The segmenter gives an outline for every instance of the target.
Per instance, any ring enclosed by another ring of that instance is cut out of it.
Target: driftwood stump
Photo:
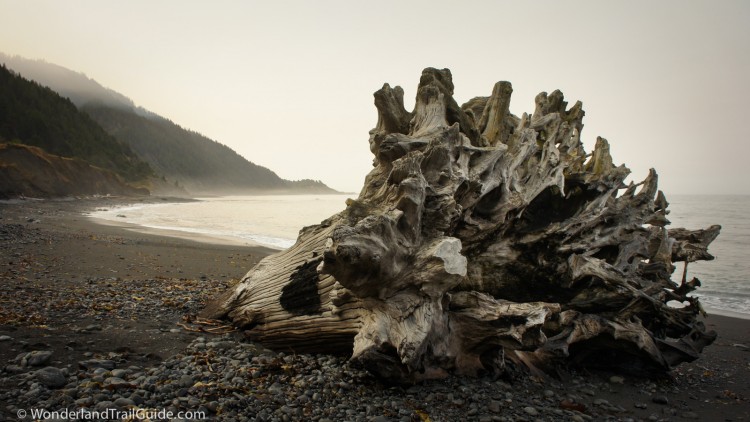
[[[713,259],[706,249],[721,227],[693,231],[667,228],[668,202],[657,186],[657,174],[653,169],[643,183],[624,185],[629,169],[614,165],[606,139],[598,138],[593,153],[587,154],[580,140],[584,112],[579,101],[569,109],[560,91],[538,94],[534,114],[517,117],[509,112],[512,84],[498,81],[489,97],[476,97],[460,107],[455,103],[450,70],[424,69],[413,113],[404,109],[402,88],[385,85],[374,94],[379,120],[368,138],[375,163],[357,200],[348,200],[346,209],[315,226],[303,228],[295,245],[260,262],[242,281],[206,308],[203,316],[228,319],[266,346],[297,351],[352,351],[352,357],[380,377],[401,381],[485,371],[502,371],[508,359],[532,367],[560,361],[665,370],[681,362],[693,360],[716,337],[696,319],[702,310],[697,299],[687,295],[701,282],[686,279],[687,262]],[[677,261],[686,263],[680,283],[670,280]]]

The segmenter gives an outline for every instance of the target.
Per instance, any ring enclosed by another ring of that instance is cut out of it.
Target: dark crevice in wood
[[[318,278],[317,267],[322,260],[320,258],[309,261],[298,267],[289,277],[289,283],[284,286],[279,300],[281,305],[284,309],[292,314],[299,315],[313,315],[321,313],[321,302],[319,297],[317,284]]]

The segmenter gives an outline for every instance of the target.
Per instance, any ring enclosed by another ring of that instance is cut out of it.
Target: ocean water
[[[272,195],[266,196],[239,196],[204,198],[197,202],[148,204],[119,207],[94,212],[91,216],[116,221],[122,221],[147,227],[235,238],[279,249],[283,249],[293,245],[301,227],[315,224],[345,208],[345,200],[356,195]],[[734,312],[750,319],[750,218],[750,196],[677,196],[668,196],[671,226],[692,229],[705,228],[713,224],[723,225],[721,233],[708,250],[717,258],[712,261],[691,263],[688,268],[688,278],[697,277],[703,284],[693,295],[700,297],[702,304],[709,310]],[[682,265],[678,264],[673,279],[677,280],[681,277]]]
[[[202,198],[195,202],[141,204],[98,210],[90,214],[92,217],[138,225],[146,227],[233,238],[278,249],[284,249],[293,245],[301,228],[315,224],[346,208],[345,200],[353,195],[260,195],[258,196],[234,196]]]
[[[691,294],[699,297],[703,306],[709,310],[714,310],[736,312],[750,318],[750,217],[750,195],[667,195],[670,213],[667,218],[673,223],[669,227],[682,227],[690,229],[705,228],[713,224],[721,224],[722,230],[718,237],[709,247],[709,252],[717,258],[711,261],[701,261],[688,264],[688,280],[692,277],[698,278],[703,285]],[[679,280],[682,268],[679,262],[672,279]]]

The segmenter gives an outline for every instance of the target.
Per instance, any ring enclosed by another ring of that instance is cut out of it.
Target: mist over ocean
[[[317,223],[346,208],[345,200],[353,195],[258,195],[256,196],[232,196],[208,198],[201,198],[196,202],[167,203],[159,204],[141,204],[96,211],[90,216],[109,220],[129,223],[146,227],[233,238],[283,250],[293,245],[301,228]]]
[[[264,196],[236,196],[204,198],[197,202],[132,205],[96,211],[91,216],[148,227],[233,238],[279,249],[293,245],[300,229],[305,226],[315,224],[345,208],[345,200],[356,195],[268,195]],[[704,284],[695,293],[707,309],[740,313],[750,319],[750,260],[747,255],[750,250],[750,196],[688,195],[667,196],[671,211],[667,218],[673,223],[670,227],[684,227],[690,229],[706,228],[712,224],[722,224],[722,232],[708,250],[718,258],[713,261],[690,263],[687,278],[696,277]],[[672,280],[679,281],[682,270],[682,264],[678,263]]]

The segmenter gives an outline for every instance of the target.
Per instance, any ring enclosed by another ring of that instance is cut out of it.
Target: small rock
[[[15,365],[9,365],[4,368],[5,373],[6,372],[12,374],[18,374],[24,372],[24,370],[21,366]]]
[[[52,351],[32,351],[25,356],[22,361],[22,366],[42,366],[46,364],[50,359],[53,353]]]
[[[608,400],[604,399],[595,399],[593,402],[594,405],[602,406],[607,405],[609,404]]]
[[[95,375],[103,375],[109,373],[109,372],[107,369],[103,368],[97,368],[92,371],[92,373]]]
[[[537,416],[539,413],[537,409],[533,407],[529,406],[530,407],[526,407],[523,409],[525,413],[531,416]]]
[[[83,398],[78,399],[74,402],[76,406],[77,407],[82,408],[86,408],[90,406],[94,403],[94,401],[92,397],[85,397]]]
[[[133,387],[128,382],[120,378],[116,377],[110,377],[105,379],[103,383],[105,387],[112,390],[122,388],[126,388]]]
[[[133,400],[126,398],[122,397],[117,399],[114,402],[114,404],[121,408],[127,408],[131,406],[134,406],[135,404]]]
[[[65,386],[67,383],[67,379],[61,369],[53,367],[47,367],[36,371],[35,375],[38,381],[42,384],[50,388],[59,388]]]
[[[206,409],[210,412],[214,414],[216,414],[219,407],[219,406],[218,402],[214,401],[213,401],[205,404]]]
[[[1,337],[0,335],[0,342],[11,341],[12,339],[12,337],[6,335],[2,335]]]
[[[279,394],[283,393],[283,387],[280,383],[276,382],[275,382],[270,386],[268,387],[267,391],[272,394]]]
[[[135,393],[131,395],[130,398],[136,406],[139,406],[144,403],[144,399],[138,394]]]
[[[95,407],[96,410],[100,411],[104,411],[115,407],[113,402],[111,401],[106,400],[104,401],[98,402]]]
[[[610,383],[615,384],[624,384],[624,377],[620,376],[611,376],[609,380]]]
[[[684,412],[680,415],[684,418],[689,419],[699,419],[699,415],[697,413],[690,411],[686,412]]]
[[[111,370],[115,368],[115,362],[111,360],[95,359],[91,359],[79,362],[79,366],[86,369],[101,368],[108,369],[106,370]]]
[[[206,343],[206,347],[211,348],[213,348],[221,350],[229,349],[233,347],[234,346],[234,342],[228,341],[220,341],[216,342],[210,342]]]
[[[127,371],[123,369],[115,369],[111,371],[111,376],[124,379],[127,373]]]
[[[669,402],[668,398],[666,396],[662,395],[657,395],[652,397],[652,402],[659,404],[668,404]]]
[[[496,413],[500,413],[501,411],[501,402],[496,400],[491,400],[488,405],[488,408],[491,412]]]
[[[188,388],[193,386],[195,382],[194,378],[192,376],[188,375],[182,375],[177,383],[177,385],[178,385],[182,387]]]
[[[646,409],[647,407],[647,405],[648,404],[639,402],[634,404],[634,407],[641,409]]]

